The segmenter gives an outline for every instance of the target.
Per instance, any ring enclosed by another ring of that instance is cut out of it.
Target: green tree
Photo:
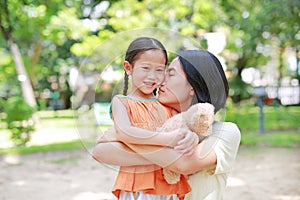
[[[261,45],[262,49],[266,43],[267,39],[263,38],[264,21],[259,21],[258,17],[262,9],[260,1],[243,1],[223,0],[221,4],[227,17],[223,19],[224,24],[226,24],[228,28],[227,38],[227,44],[225,52],[223,54],[227,61],[228,67],[233,74],[229,79],[231,89],[230,94],[234,102],[238,102],[250,96],[249,85],[242,80],[242,73],[245,68],[258,68],[266,64],[269,58],[269,55],[257,50]]]
[[[132,38],[140,36],[139,35],[134,35],[130,38],[125,35],[127,34],[120,34],[127,31],[150,27],[155,27],[162,30],[169,30],[177,32],[182,35],[187,36],[198,42],[197,46],[202,46],[205,32],[215,31],[221,26],[219,18],[223,16],[222,10],[221,10],[216,1],[211,2],[195,1],[181,1],[173,0],[169,1],[157,0],[152,1],[148,0],[143,1],[131,0],[125,0],[123,1],[107,2],[106,8],[100,14],[93,18],[92,16],[88,19],[102,22],[94,33],[84,38],[84,40],[74,44],[71,49],[72,53],[78,56],[87,57],[94,53],[94,49],[99,45],[105,45],[105,42],[119,33],[122,38],[118,42],[118,46],[122,47],[126,47]],[[111,58],[114,58],[114,45],[105,49],[112,55]],[[176,45],[180,49],[182,44],[176,44],[177,40],[172,40],[173,47],[169,49],[176,49]],[[91,67],[90,70],[95,69],[102,70],[104,66],[99,65]],[[172,43],[169,41],[163,41],[166,36],[158,38],[161,39],[164,44]],[[103,1],[97,5],[104,5]],[[148,34],[153,34],[153,31]]]
[[[13,16],[12,13],[16,13],[11,11],[16,8],[17,13],[22,11],[17,8],[20,8],[20,4],[16,1],[10,1],[14,3],[8,4],[7,0],[5,0],[0,2],[0,28],[2,35],[5,39],[7,42],[14,61],[15,67],[18,75],[18,79],[20,80],[22,91],[22,93],[25,99],[28,103],[32,107],[36,106],[36,101],[34,95],[33,89],[28,75],[26,70],[24,64],[19,47],[15,41],[14,34],[17,25],[14,24],[15,20],[14,22],[16,16]]]
[[[59,85],[59,90],[68,95],[61,95],[69,99],[70,91],[67,81],[68,70],[65,66],[73,65],[75,58],[69,51],[70,47],[78,38],[68,36],[72,35],[80,34],[78,30],[84,28],[82,24],[78,24],[80,15],[76,13],[75,18],[77,23],[73,25],[73,29],[67,29],[70,31],[66,34],[62,35],[66,29],[56,24],[57,18],[62,15],[61,13],[65,12],[64,19],[70,19],[63,22],[71,22],[63,27],[69,27],[70,23],[74,22],[74,14],[80,9],[81,1],[70,1],[66,2],[62,0],[49,1],[39,0],[35,0],[19,1],[15,0],[9,1],[5,0],[0,2],[0,26],[3,40],[1,42],[5,48],[1,49],[4,53],[10,52],[14,61],[17,75],[22,78],[27,77],[21,84],[22,93],[26,100],[31,105],[36,105],[34,96],[38,97],[41,92],[46,88],[51,88],[52,85]],[[54,29],[53,26],[63,29],[60,32],[50,31]],[[54,84],[49,79],[53,80],[52,76],[56,76],[56,83]],[[6,81],[1,80],[2,85],[8,85]],[[37,92],[33,96],[33,90]],[[13,65],[8,65],[8,68]],[[63,12],[58,13],[59,10]],[[69,37],[64,37],[66,35]]]
[[[278,61],[278,69],[279,75],[278,82],[278,86],[281,86],[281,81],[283,77],[287,75],[285,65],[286,67],[286,61],[285,53],[287,48],[292,48],[296,54],[300,49],[300,31],[299,33],[300,25],[300,15],[299,17],[300,9],[300,2],[296,0],[290,0],[286,1],[282,0],[276,0],[272,1],[268,0],[264,0],[261,6],[264,8],[264,13],[260,13],[258,20],[264,20],[264,34],[269,35],[269,39],[271,39],[276,50]],[[299,77],[296,73],[296,78],[300,81]]]
[[[293,0],[283,1],[285,0],[278,0],[272,1],[268,0],[260,1],[242,1],[222,0],[221,5],[226,13],[226,17],[224,21],[229,26],[230,34],[228,34],[228,45],[224,54],[228,60],[229,66],[233,70],[234,74],[232,78],[231,83],[233,89],[232,94],[235,101],[237,102],[244,97],[248,95],[246,93],[248,85],[241,80],[241,74],[244,69],[250,67],[259,68],[267,63],[271,59],[278,59],[279,65],[277,69],[279,73],[278,83],[280,83],[284,73],[285,60],[284,53],[287,47],[299,48],[299,1]],[[274,58],[274,52],[278,55]],[[238,81],[241,85],[237,85]]]

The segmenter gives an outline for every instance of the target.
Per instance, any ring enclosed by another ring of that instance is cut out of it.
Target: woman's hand
[[[110,128],[106,130],[102,136],[101,136],[97,139],[97,143],[115,142],[119,141],[117,137],[117,134],[115,129],[114,128]]]
[[[185,156],[189,156],[189,155],[193,154],[193,153],[195,149],[198,144],[199,139],[197,134],[187,129],[183,132],[181,133],[185,135],[184,136],[177,144],[174,148],[174,149],[178,151]]]

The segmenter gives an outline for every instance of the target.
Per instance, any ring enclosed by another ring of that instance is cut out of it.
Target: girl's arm
[[[157,146],[147,145],[131,145],[140,151],[137,153],[132,150],[127,146],[121,142],[107,142],[105,143],[98,143],[93,149],[92,153],[92,157],[96,160],[100,162],[112,165],[122,166],[143,165],[152,164],[156,164],[162,167],[166,167],[173,163],[183,155],[173,149],[165,147],[159,148]],[[171,168],[176,169],[176,166]]]
[[[118,140],[119,140],[125,143],[137,144],[152,145],[168,146],[172,147],[177,145],[177,142],[183,138],[185,133],[181,130],[177,130],[163,133],[155,132],[140,128],[132,126],[128,115],[127,110],[121,100],[117,96],[112,99],[112,108],[114,120],[114,126],[117,132],[116,136]]]
[[[156,146],[144,146],[128,144],[129,147],[135,152],[154,163],[162,167],[165,167],[173,171],[178,173],[187,175],[195,173],[202,170],[210,168],[216,165],[217,159],[214,149],[207,153],[207,155],[203,157],[200,157],[203,144],[199,143],[196,147],[192,154],[187,156],[184,155],[180,152],[170,148],[166,147],[160,148]]]
[[[99,143],[93,148],[92,155],[93,158],[98,161],[104,163],[111,165],[122,166],[145,165],[149,164],[153,164],[152,162],[146,159],[138,154],[134,152],[121,142],[108,142],[106,143]]]

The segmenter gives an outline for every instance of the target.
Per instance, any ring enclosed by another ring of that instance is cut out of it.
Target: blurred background
[[[230,84],[229,98],[223,120],[235,122],[242,131],[241,145],[249,148],[272,147],[299,149],[300,139],[300,0],[255,0],[251,1],[217,0],[206,1],[198,0],[114,0],[110,1],[92,0],[1,0],[0,5],[0,153],[5,163],[12,164],[19,163],[18,159],[4,159],[8,155],[16,155],[31,154],[43,152],[76,150],[84,148],[89,151],[99,134],[112,125],[108,112],[112,95],[122,89],[123,72],[121,64],[126,48],[131,40],[141,35],[154,36],[161,40],[171,54],[181,49],[198,48],[206,49],[218,56],[222,63]]]

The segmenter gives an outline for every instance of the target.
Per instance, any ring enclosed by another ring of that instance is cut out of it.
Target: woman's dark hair
[[[205,50],[186,50],[188,51],[183,51],[178,54],[179,59],[186,74],[188,81],[195,91],[195,95],[198,101],[192,103],[211,103],[215,108],[215,112],[219,111],[220,109],[225,107],[227,97],[228,97],[229,88],[227,79],[224,72],[223,68],[218,58],[211,53]]]
[[[165,66],[166,65],[168,61],[167,52],[165,48],[162,44],[161,42],[154,38],[146,37],[139,37],[131,42],[126,52],[125,56],[125,60],[129,62],[133,66],[135,62],[142,53],[146,51],[151,50],[157,49],[162,51],[164,53],[166,60]],[[127,95],[128,85],[128,76],[125,71],[124,82],[124,84],[123,95]]]

